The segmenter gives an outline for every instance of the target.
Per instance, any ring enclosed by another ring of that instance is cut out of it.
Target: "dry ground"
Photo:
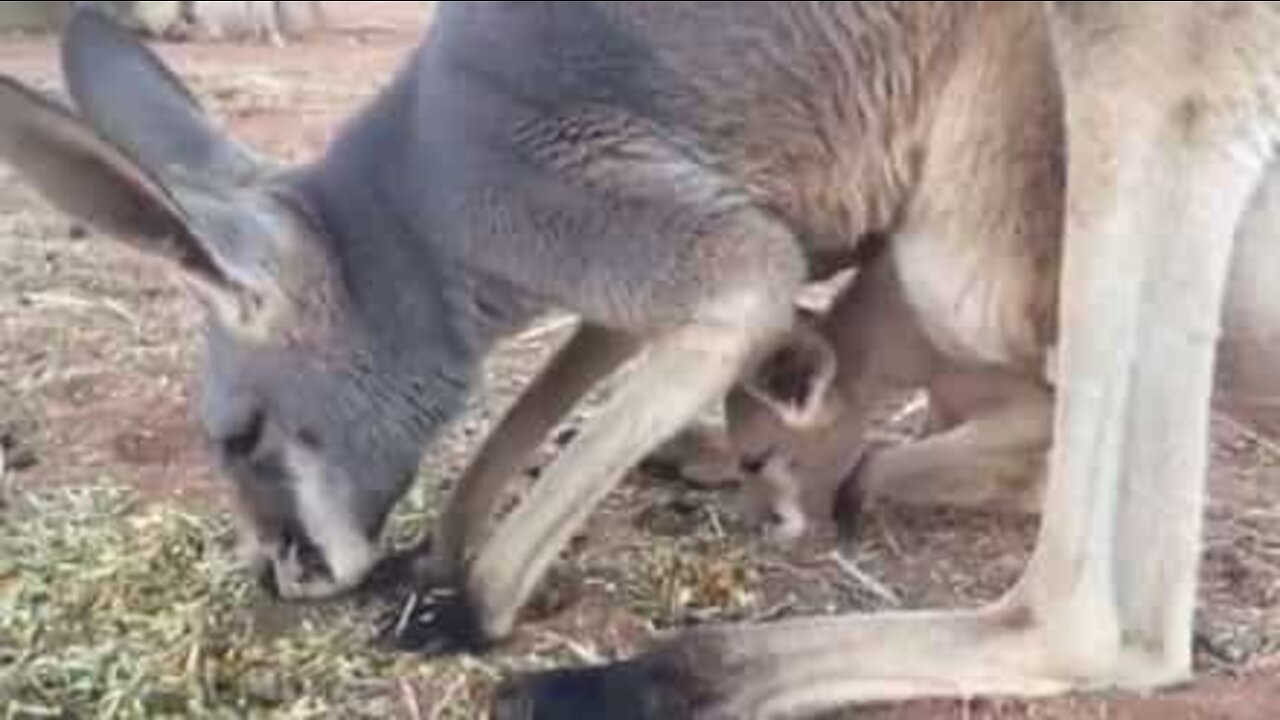
[[[5,479],[11,492],[111,482],[128,483],[156,502],[181,502],[202,512],[220,512],[220,497],[191,418],[195,309],[157,267],[75,228],[0,170],[0,427],[11,469]],[[529,624],[511,654],[563,662],[629,654],[654,632],[713,619],[767,619],[798,614],[975,603],[995,596],[1015,578],[1030,543],[1033,524],[969,514],[887,512],[875,516],[850,558],[875,584],[856,578],[823,553],[781,555],[751,546],[739,524],[730,495],[714,496],[639,475],[604,508],[574,550],[557,586],[563,589]],[[1280,716],[1280,476],[1280,465],[1265,446],[1220,427],[1200,629],[1200,684],[1160,698],[1093,698],[1044,703],[937,703],[857,713],[872,718],[1060,718],[1261,719]],[[285,49],[171,45],[163,50],[211,108],[247,140],[277,155],[296,158],[321,146],[344,114],[369,95],[412,46],[424,18],[417,3],[368,2],[337,9],[343,33]],[[457,472],[474,440],[564,333],[555,325],[510,342],[490,365],[490,382],[470,414],[424,464],[421,494],[428,504]],[[434,680],[394,684],[386,705],[404,717],[477,717],[494,668],[474,661]],[[57,82],[53,45],[47,38],[0,38],[0,70],[46,85]]]

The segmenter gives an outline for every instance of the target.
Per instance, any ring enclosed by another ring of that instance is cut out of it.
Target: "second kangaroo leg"
[[[1002,401],[969,410],[961,423],[916,441],[868,453],[846,483],[838,500],[836,515],[844,523],[856,516],[863,502],[886,501],[910,505],[929,505],[1028,513],[1039,512],[1042,500],[1044,463],[1052,438],[1053,398],[1049,390],[1011,377],[1006,381],[985,377],[974,377],[971,382],[1011,384]]]
[[[698,324],[676,330],[654,342],[638,366],[575,441],[551,464],[540,481],[513,514],[503,521],[468,570],[468,580],[459,599],[400,635],[404,646],[426,651],[451,649],[456,637],[466,646],[481,645],[510,634],[519,612],[545,572],[593,510],[649,451],[684,428],[705,406],[724,396],[760,340],[749,330]]]
[[[1268,172],[1267,180],[1244,221],[1237,239],[1227,300],[1217,379],[1218,405],[1221,410],[1236,420],[1270,439],[1280,439],[1280,294],[1275,287],[1275,272],[1280,266],[1280,163],[1273,163]]]
[[[555,425],[602,380],[618,369],[637,350],[638,342],[630,336],[600,327],[587,324],[580,327],[515,402],[486,439],[460,479],[449,501],[433,542],[429,579],[434,583],[454,583],[458,581],[470,553],[477,545],[504,490]]]

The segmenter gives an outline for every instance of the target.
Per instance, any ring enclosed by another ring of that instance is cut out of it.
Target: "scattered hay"
[[[444,719],[469,717],[469,701],[495,673],[472,663],[429,663],[379,652],[370,645],[376,612],[372,607],[285,608],[268,602],[233,564],[230,526],[224,521],[190,514],[177,508],[142,504],[128,491],[97,488],[24,495],[0,515],[0,714],[7,718],[276,717],[427,717]]]

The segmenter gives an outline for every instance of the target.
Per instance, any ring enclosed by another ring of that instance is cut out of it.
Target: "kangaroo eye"
[[[747,475],[759,475],[764,471],[774,454],[774,450],[771,449],[760,453],[744,456],[739,465],[741,472]]]
[[[265,415],[260,411],[256,411],[248,417],[247,421],[240,426],[233,432],[218,441],[220,448],[227,456],[235,458],[245,458],[253,456],[261,444],[264,436],[265,426]]]
[[[310,428],[304,427],[297,432],[297,439],[300,444],[307,449],[313,451],[320,451],[323,447],[323,442],[318,432]]]

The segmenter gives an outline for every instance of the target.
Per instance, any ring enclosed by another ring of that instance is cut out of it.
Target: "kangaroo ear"
[[[88,7],[76,10],[63,32],[62,57],[67,87],[77,107],[98,133],[134,157],[140,164],[158,175],[182,178],[186,182],[222,189],[246,184],[262,174],[264,165],[245,147],[228,136],[215,125],[185,86],[133,32],[106,17],[103,13]]]
[[[789,426],[799,429],[815,427],[828,422],[833,412],[832,393],[838,369],[837,356],[828,341],[805,322],[801,322],[785,342],[770,354],[750,373],[743,387],[749,394],[769,407]]]
[[[195,237],[188,219],[172,194],[137,163],[106,141],[62,107],[8,77],[0,76],[0,158],[10,163],[55,205],[105,232],[151,254],[163,256],[203,283],[224,288],[233,285],[212,251]]]

